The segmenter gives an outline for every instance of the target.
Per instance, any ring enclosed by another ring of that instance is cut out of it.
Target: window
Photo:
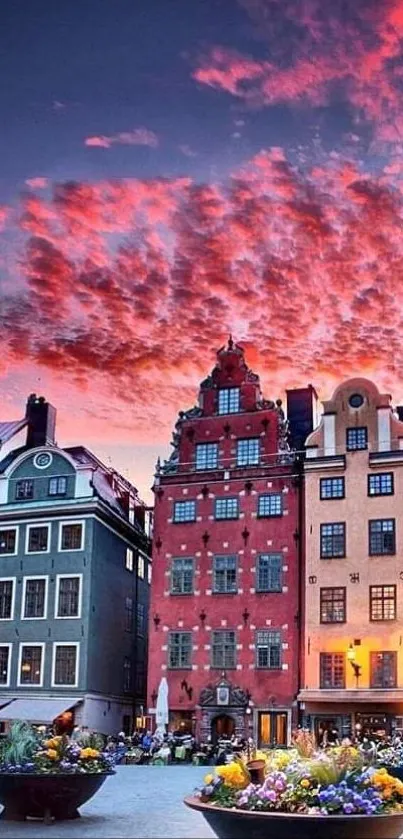
[[[67,487],[67,477],[53,477],[49,479],[48,490],[48,496],[62,496],[66,495]]]
[[[345,482],[344,477],[334,477],[332,478],[324,478],[320,479],[320,500],[340,499],[345,497]]]
[[[282,555],[274,554],[263,554],[258,557],[257,568],[256,590],[259,592],[282,592],[282,564],[283,560]]]
[[[10,620],[13,618],[14,606],[14,579],[6,578],[0,580],[0,620]]]
[[[330,588],[320,588],[320,623],[344,623],[346,620],[346,587],[332,587]]]
[[[174,514],[173,519],[174,523],[193,522],[196,520],[196,502],[192,500],[183,501],[175,502],[174,507]]]
[[[30,578],[24,577],[22,602],[23,604],[22,619],[41,619],[46,618],[47,581],[47,577],[36,577]]]
[[[345,657],[344,653],[320,653],[320,685],[321,689],[344,689],[345,685]]]
[[[140,554],[138,555],[137,568],[137,575],[140,579],[144,579],[145,573],[145,564],[144,557]]]
[[[369,553],[371,556],[376,555],[391,555],[395,554],[395,519],[382,519],[380,520],[373,520],[369,522]]]
[[[381,585],[379,586],[370,586],[370,620],[373,621],[396,620],[396,585]]]
[[[345,557],[346,550],[345,541],[345,523],[338,523],[320,524],[321,558],[336,558]]]
[[[355,393],[350,396],[349,401],[349,405],[354,408],[357,409],[363,405],[364,401],[364,400],[361,394]]]
[[[132,632],[133,626],[133,601],[131,597],[125,597],[125,631]]]
[[[54,650],[53,673],[52,686],[77,686],[78,680],[78,643],[68,643],[64,644],[54,644]]]
[[[44,649],[44,644],[37,644],[33,645],[21,645],[20,650],[19,685],[19,686],[30,685],[42,685],[42,680]]]
[[[126,556],[125,565],[126,569],[132,572],[133,570],[134,565],[133,554],[133,550],[127,547],[126,552]]]
[[[49,548],[49,535],[50,525],[45,525],[43,526],[28,526],[27,537],[28,535],[27,553],[32,553],[47,552]]]
[[[387,473],[381,473],[368,475],[368,496],[389,495],[394,495],[394,476],[392,472]]]
[[[267,669],[279,669],[281,666],[281,635],[279,631],[265,630],[259,630],[256,634],[256,667]]]
[[[222,669],[232,669],[236,667],[236,636],[234,631],[220,630],[212,632],[212,667]]]
[[[258,517],[272,517],[281,516],[283,512],[283,499],[281,493],[268,493],[259,496],[258,507]]]
[[[145,612],[145,608],[143,603],[137,603],[137,636],[142,637],[144,636]]]
[[[16,481],[16,485],[15,496],[16,500],[29,500],[33,498],[33,489],[34,487],[33,480],[29,479],[24,480]]]
[[[396,687],[397,679],[397,652],[381,651],[383,652],[370,652],[370,688],[382,688],[386,689]]]
[[[218,414],[224,414],[237,413],[240,409],[240,389],[235,387],[218,390]]]
[[[219,520],[226,519],[238,519],[239,515],[239,502],[238,498],[219,498],[215,500],[215,519]]]
[[[192,638],[191,632],[185,632],[171,632],[169,638],[169,667],[173,669],[180,669],[191,668]]]
[[[57,579],[56,598],[56,612],[55,617],[60,618],[76,618],[80,617],[81,605],[81,576],[62,576],[58,575]]]
[[[16,528],[12,528],[8,529],[4,529],[0,530],[0,554],[15,554],[17,546],[17,532]]]
[[[129,657],[124,657],[123,674],[123,688],[125,692],[131,692],[131,683],[132,679],[131,674],[131,661]]]
[[[234,556],[215,556],[213,562],[213,591],[216,593],[237,593],[237,558]]]
[[[61,542],[58,550],[64,551],[83,550],[83,523],[72,523],[70,524],[61,524]]]
[[[196,445],[196,470],[203,470],[216,469],[218,466],[218,443],[204,443]]]
[[[357,427],[353,428],[348,428],[346,434],[346,447],[348,451],[363,450],[367,449],[368,445],[368,436],[366,427]]]
[[[0,645],[0,685],[8,687],[10,678],[10,667],[11,649],[11,645],[7,644],[8,645]]]
[[[251,465],[258,465],[260,458],[260,438],[248,438],[248,439],[237,440],[237,466],[239,467]]]
[[[147,568],[147,576],[148,584],[151,585],[152,579],[152,566],[151,562],[149,562]]]
[[[171,580],[171,594],[191,594],[193,591],[194,568],[193,559],[189,558],[172,559]]]

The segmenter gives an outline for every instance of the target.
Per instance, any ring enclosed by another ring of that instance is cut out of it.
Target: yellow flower
[[[99,751],[88,747],[89,748],[85,748],[80,751],[80,758],[83,759],[93,759],[98,757],[99,755]]]
[[[207,774],[204,778],[204,783],[207,785],[213,784],[212,783],[215,777],[211,774]]]
[[[304,788],[309,788],[310,786],[310,780],[305,778],[301,780],[300,785]]]
[[[56,750],[51,748],[48,748],[46,752],[47,757],[52,760],[57,760],[58,758],[58,754]]]
[[[44,746],[48,749],[53,749],[57,748],[58,743],[56,739],[57,738],[52,738],[46,741],[45,740]]]
[[[248,782],[241,765],[232,761],[230,764],[216,767],[216,774],[223,779],[224,785],[238,789],[246,788]]]

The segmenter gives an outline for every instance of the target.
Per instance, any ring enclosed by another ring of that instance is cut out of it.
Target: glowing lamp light
[[[31,668],[31,665],[28,663],[24,663],[21,668],[22,672],[26,673],[30,672]]]
[[[350,662],[354,662],[356,658],[356,655],[355,650],[352,644],[350,644],[347,653],[347,657]]]

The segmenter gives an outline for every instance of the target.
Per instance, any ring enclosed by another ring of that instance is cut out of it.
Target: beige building
[[[326,729],[331,740],[336,729],[340,736],[366,729],[372,733],[403,729],[403,425],[392,407],[390,395],[380,393],[373,382],[355,377],[337,388],[331,400],[323,403],[323,415],[319,426],[307,439],[305,469],[306,495],[306,543],[304,645],[304,673],[299,698],[305,724],[310,725],[320,738]]]

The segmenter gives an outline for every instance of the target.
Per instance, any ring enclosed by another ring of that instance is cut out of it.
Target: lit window
[[[369,522],[369,553],[371,556],[376,555],[394,555],[396,551],[395,540],[395,519],[382,519],[380,520],[373,520]]]
[[[344,653],[320,653],[320,689],[345,689],[345,657]]]
[[[236,666],[236,635],[234,631],[222,630],[212,632],[212,667],[219,669],[234,669]]]
[[[258,517],[275,517],[283,515],[283,499],[281,493],[268,493],[259,496],[258,509]]]
[[[215,501],[215,519],[221,520],[224,519],[238,519],[239,515],[239,502],[238,498],[217,498]]]
[[[396,585],[380,585],[378,586],[370,586],[370,620],[375,621],[396,620]]]
[[[346,621],[346,589],[343,587],[320,588],[320,623],[342,623]]]
[[[237,440],[237,466],[239,467],[251,465],[258,465],[260,458],[260,438],[248,438],[248,439]]]
[[[64,551],[75,550],[83,550],[83,525],[79,522],[74,524],[61,524],[61,543],[60,550]]]
[[[191,668],[192,648],[192,636],[191,632],[184,631],[186,632],[171,632],[169,636],[169,667],[173,669],[178,669]]]
[[[78,644],[56,644],[54,648],[54,675],[53,684],[56,686],[77,686]]]
[[[218,466],[218,443],[204,443],[196,445],[196,470],[205,470],[216,469]]]
[[[275,554],[263,554],[258,557],[257,568],[256,590],[261,593],[264,592],[282,592],[282,556]]]
[[[237,413],[240,409],[240,388],[227,388],[219,390],[218,399],[218,414],[224,414]]]
[[[125,566],[127,570],[132,571],[133,571],[134,564],[133,555],[133,550],[127,547],[126,552],[126,559]]]
[[[327,559],[345,557],[346,548],[345,547],[345,523],[338,523],[320,524],[321,558]]]
[[[152,579],[152,564],[150,563],[148,563],[147,572],[148,584],[151,585]]]
[[[367,449],[368,445],[368,435],[366,427],[357,427],[353,428],[348,428],[346,432],[346,446],[348,451],[363,450]]]
[[[23,618],[27,619],[40,618],[44,618],[46,615],[47,578],[24,578],[24,597]]]
[[[42,681],[43,657],[43,649],[42,645],[22,645],[21,651],[20,674],[19,681],[20,685],[40,685]]]
[[[193,584],[194,568],[193,559],[189,558],[172,559],[171,584],[171,594],[191,594],[193,591]]]
[[[53,477],[49,479],[48,494],[50,496],[62,496],[66,495],[67,485],[67,481],[66,477]]]
[[[324,478],[320,479],[320,500],[341,499],[345,497],[345,488],[344,477],[338,477],[336,478]]]
[[[17,532],[16,528],[9,528],[0,530],[0,554],[16,554],[16,540]]]
[[[137,576],[142,579],[144,579],[145,573],[145,563],[144,558],[140,553],[138,557],[137,568]]]
[[[281,666],[281,635],[279,631],[265,630],[259,630],[256,634],[256,664],[257,668],[272,669],[279,669]]]
[[[56,617],[61,618],[70,617],[74,618],[79,617],[80,607],[80,590],[81,578],[78,576],[66,576],[58,578],[57,608]]]
[[[237,560],[235,556],[215,556],[213,563],[213,591],[216,593],[237,593]]]
[[[4,579],[0,579],[0,620],[10,620],[13,616],[13,606],[14,584],[14,580]]]
[[[196,520],[196,502],[193,500],[187,500],[185,501],[181,501],[175,502],[174,507],[174,515],[173,519],[174,523],[192,522]]]
[[[373,474],[368,476],[368,496],[389,495],[394,494],[394,486],[393,473],[381,473]]]

